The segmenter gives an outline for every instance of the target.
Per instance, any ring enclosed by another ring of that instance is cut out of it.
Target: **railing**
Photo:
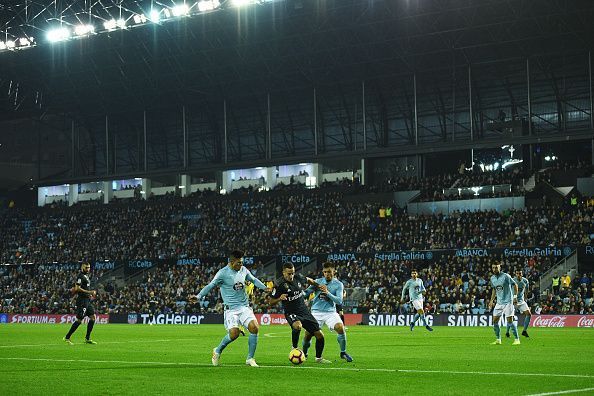
[[[445,196],[478,196],[483,194],[508,193],[512,191],[512,184],[503,184],[501,185],[493,185],[470,187],[462,187],[442,189]]]
[[[558,262],[557,264],[552,267],[541,276],[539,282],[539,286],[541,294],[546,290],[551,287],[552,279],[556,273],[560,275],[565,274],[574,269],[578,269],[577,251],[573,250],[571,254]]]

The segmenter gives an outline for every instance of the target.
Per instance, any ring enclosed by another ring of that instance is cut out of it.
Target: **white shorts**
[[[521,313],[525,312],[528,310],[529,310],[528,304],[524,301],[522,302],[518,302],[515,306],[516,309]]]
[[[224,313],[224,325],[226,330],[228,331],[233,328],[237,328],[241,325],[247,328],[249,324],[252,320],[256,322],[256,318],[251,307],[240,307],[235,309],[225,310]]]
[[[493,316],[500,317],[509,317],[514,316],[514,312],[515,314],[513,303],[509,303],[507,304],[496,304],[494,309],[493,312]]]
[[[419,298],[411,301],[413,306],[415,310],[422,310],[424,309],[423,304],[424,301],[423,298]]]
[[[344,324],[340,318],[339,314],[336,312],[312,311],[311,313],[317,321],[321,329],[325,325],[331,330],[329,331],[334,331],[334,327],[338,324]]]

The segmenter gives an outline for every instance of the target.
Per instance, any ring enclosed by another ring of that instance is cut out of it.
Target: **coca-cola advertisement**
[[[590,328],[594,327],[594,315],[533,315],[531,321],[531,326],[536,327],[590,327]]]
[[[6,323],[16,323],[39,324],[70,324],[76,320],[76,315],[72,314],[8,314]],[[101,314],[96,315],[96,324],[105,324],[109,323],[109,315]],[[88,323],[88,317],[84,317],[83,323]]]

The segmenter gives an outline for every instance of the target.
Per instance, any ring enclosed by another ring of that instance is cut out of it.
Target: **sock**
[[[309,347],[311,346],[311,340],[306,340],[304,337],[303,341],[302,346],[304,354],[307,355]]]
[[[493,326],[495,334],[497,339],[499,339],[501,338],[500,333],[500,327],[498,323],[495,323]]]
[[[216,352],[220,354],[226,347],[228,345],[233,341],[229,336],[229,334],[226,334],[221,341],[219,345],[216,349]]]
[[[416,323],[420,316],[418,313],[416,313],[413,318],[413,324],[417,324]]]
[[[525,317],[524,322],[524,326],[523,330],[526,331],[530,323],[530,320],[531,316],[529,315]]]
[[[316,339],[316,343],[315,347],[316,351],[316,358],[320,358],[322,357],[323,349],[324,351],[325,339],[323,338],[319,339]]]
[[[70,339],[71,335],[75,332],[80,325],[80,322],[76,321],[74,321],[70,329],[65,337],[66,339]]]
[[[297,330],[293,329],[292,332],[292,344],[293,348],[297,348],[298,346],[299,339],[300,335],[300,330]]]
[[[88,341],[90,338],[90,336],[94,326],[95,321],[91,320],[88,323],[87,327],[86,338]]]
[[[516,323],[512,323],[511,326],[512,332],[516,340],[517,339],[519,338],[518,332],[517,325]]]
[[[424,326],[427,326],[426,317],[425,319],[425,314],[421,314],[423,315],[420,315],[420,317]]]
[[[337,340],[339,344],[341,353],[342,352],[346,352],[346,334],[342,333],[344,334],[338,334],[337,336]]]
[[[250,334],[248,338],[248,354],[247,358],[249,359],[253,358],[255,353],[258,341],[258,334]]]

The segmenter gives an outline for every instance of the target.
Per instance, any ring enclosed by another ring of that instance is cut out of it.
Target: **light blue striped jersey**
[[[310,286],[306,291],[306,296],[308,296],[315,290],[315,296],[312,302],[311,311],[330,312],[336,312],[336,304],[341,305],[343,302],[343,296],[344,286],[342,282],[335,278],[328,282],[325,278],[320,278],[315,280],[318,284],[327,286],[328,290],[328,294],[322,293],[319,289],[314,289],[314,286]]]
[[[511,303],[514,295],[514,287],[515,283],[510,275],[504,272],[500,272],[499,276],[492,275],[490,279],[491,285],[496,291],[497,304],[507,304]]]
[[[405,294],[407,289],[408,290],[410,301],[416,300],[422,298],[422,292],[426,290],[423,283],[422,279],[418,278],[415,281],[411,278],[406,282],[402,291],[401,299],[404,299]]]
[[[528,290],[529,282],[526,278],[522,277],[521,279],[516,278],[512,278],[518,287],[518,291],[517,298],[518,303],[522,303],[525,302],[525,291],[527,291]]]
[[[266,289],[265,285],[251,274],[249,270],[242,266],[239,271],[235,271],[228,265],[218,271],[211,282],[201,290],[198,296],[200,298],[205,297],[214,287],[219,286],[221,296],[225,305],[230,309],[249,306],[249,302],[245,287],[245,280],[255,283],[253,284],[260,289]]]

